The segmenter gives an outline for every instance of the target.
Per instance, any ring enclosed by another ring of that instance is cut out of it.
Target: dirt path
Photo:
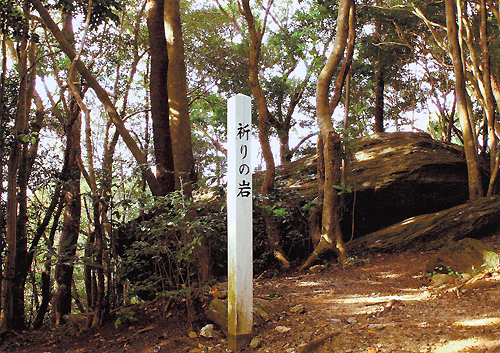
[[[454,285],[432,286],[422,270],[432,253],[405,253],[390,255],[375,255],[352,262],[343,269],[332,267],[318,273],[298,274],[272,279],[255,280],[255,297],[272,304],[274,308],[267,310],[268,318],[256,320],[254,348],[247,347],[243,352],[303,353],[342,352],[500,352],[500,276],[496,273],[476,283],[474,288],[448,291]],[[114,324],[87,331],[70,328],[64,328],[10,335],[3,346],[4,351],[29,352],[193,352],[227,352],[227,341],[221,336],[209,339],[198,336],[200,327],[208,323],[195,318],[195,329],[188,328],[184,315],[178,315],[162,303],[143,303],[130,308],[138,321],[116,328]],[[486,240],[499,251],[500,235]],[[197,332],[197,337],[189,337],[189,331]]]
[[[417,254],[406,253],[397,255],[378,256],[367,262],[346,270],[335,270],[328,273],[289,278],[264,284],[257,292],[264,293],[272,289],[283,296],[282,315],[261,334],[262,342],[258,352],[299,352],[302,345],[315,341],[317,346],[307,351],[314,352],[476,352],[495,351],[494,347],[500,347],[500,279],[496,275],[489,278],[480,285],[484,288],[464,291],[458,296],[457,291],[445,292],[452,285],[441,288],[430,286],[429,279],[421,272],[431,253]],[[303,314],[292,314],[288,309],[300,304],[304,306]],[[290,331],[282,334],[272,329],[272,325],[290,327]]]

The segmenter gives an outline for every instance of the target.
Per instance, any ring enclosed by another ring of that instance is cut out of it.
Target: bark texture
[[[16,302],[16,269],[18,237],[17,230],[17,216],[18,204],[17,195],[19,166],[22,158],[21,153],[22,149],[21,142],[21,135],[26,132],[27,116],[27,98],[28,82],[27,71],[27,49],[28,41],[26,37],[21,43],[19,49],[20,58],[19,63],[19,72],[21,79],[19,87],[18,96],[17,114],[15,118],[15,124],[13,132],[13,142],[10,148],[7,177],[7,200],[5,232],[6,254],[5,263],[2,281],[2,309],[0,321],[0,327],[3,329],[12,329],[16,328],[15,322]]]
[[[469,199],[472,201],[479,199],[483,194],[482,185],[482,181],[480,176],[478,158],[478,152],[476,146],[474,132],[468,110],[465,75],[462,58],[462,53],[458,37],[457,17],[455,9],[456,5],[454,0],[445,0],[446,12],[446,20],[449,46],[453,63],[455,78],[455,85],[457,106],[456,110],[461,125],[465,151],[467,160],[467,164],[469,183]]]
[[[266,228],[268,235],[268,243],[274,255],[281,263],[284,268],[288,268],[290,265],[283,251],[279,245],[279,234],[272,210],[273,203],[271,197],[274,187],[276,169],[274,159],[269,140],[270,118],[265,96],[259,82],[259,65],[261,46],[265,28],[265,23],[261,29],[257,28],[248,0],[242,0],[242,4],[245,18],[249,29],[251,41],[251,47],[249,63],[249,82],[257,107],[259,118],[259,139],[266,166],[265,175],[260,190],[262,197],[262,210],[266,224]],[[273,2],[269,2],[269,7]]]
[[[164,196],[175,190],[175,185],[174,162],[173,157],[169,118],[168,87],[168,55],[167,44],[165,36],[164,15],[164,0],[148,0],[147,11],[147,25],[149,37],[151,62],[150,82],[151,113],[153,124],[153,134],[157,172],[157,178],[160,185],[160,195]]]
[[[66,204],[63,216],[63,224],[59,244],[55,276],[56,285],[55,302],[55,313],[56,325],[60,325],[65,323],[64,316],[71,313],[71,304],[72,300],[71,289],[78,236],[80,232],[81,205],[80,184],[80,168],[78,162],[81,158],[81,150],[80,146],[81,132],[81,128],[80,109],[76,101],[71,99],[64,127],[66,138],[66,146],[63,169],[61,179],[65,186],[65,191],[64,196]]]
[[[340,136],[335,132],[331,118],[335,107],[330,105],[329,98],[329,92],[333,77],[344,55],[354,19],[354,2],[350,0],[344,0],[340,2],[337,20],[337,31],[331,52],[318,78],[316,93],[316,104],[317,122],[320,130],[320,134],[324,144],[325,175],[321,238],[312,255],[300,269],[304,269],[309,266],[319,254],[329,249],[335,249],[341,263],[345,262],[347,257],[344,246],[339,222],[341,209],[337,191],[333,185],[341,185],[341,177],[340,168],[341,164],[340,143]]]
[[[172,145],[177,189],[182,188],[187,196],[191,197],[192,184],[194,181],[194,161],[192,147],[191,131],[187,90],[186,68],[184,58],[184,45],[182,33],[182,29],[179,0],[165,0],[164,14],[169,63],[168,76],[168,97],[170,116],[170,127],[172,139]]]

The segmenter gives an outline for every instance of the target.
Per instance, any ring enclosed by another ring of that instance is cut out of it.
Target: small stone
[[[453,275],[447,274],[436,274],[431,277],[431,284],[435,286],[439,286],[445,284],[451,284],[455,282],[455,278]]]
[[[350,325],[351,324],[357,323],[357,321],[355,317],[349,317],[348,319],[347,317],[347,321]]]
[[[200,331],[200,336],[207,338],[213,338],[217,336],[217,333],[215,329],[213,324],[206,324]]]
[[[304,312],[304,308],[302,304],[299,304],[290,309],[290,312],[293,313],[300,313]]]
[[[290,327],[282,326],[277,326],[276,325],[275,330],[281,333],[284,333],[290,331],[291,329]]]
[[[259,347],[261,343],[261,339],[256,337],[257,338],[253,338],[250,343],[250,347],[251,349],[255,349]]]
[[[284,351],[287,353],[295,353],[295,348],[289,348]]]

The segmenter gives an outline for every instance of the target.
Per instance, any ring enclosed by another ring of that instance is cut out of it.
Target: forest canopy
[[[150,0],[31,1],[1,0],[0,12],[1,42],[0,113],[0,201],[1,329],[18,330],[41,327],[45,323],[64,324],[68,313],[90,313],[92,327],[107,321],[110,311],[129,303],[164,296],[192,301],[218,278],[225,276],[227,243],[225,200],[227,98],[241,93],[252,97],[253,134],[260,147],[255,169],[260,172],[259,187],[254,190],[255,266],[286,269],[300,261],[303,270],[325,252],[333,252],[339,264],[347,261],[349,256],[340,224],[345,210],[342,195],[355,192],[355,186],[347,182],[346,168],[362,137],[388,131],[425,131],[436,140],[459,145],[465,156],[469,202],[498,194],[500,83],[500,17],[496,0],[395,1],[311,0],[254,1],[246,0]],[[317,196],[293,210],[280,206],[293,190],[277,180],[277,168],[313,154],[317,161]],[[299,212],[307,222],[293,222]],[[417,118],[429,122],[425,127],[416,123]]]

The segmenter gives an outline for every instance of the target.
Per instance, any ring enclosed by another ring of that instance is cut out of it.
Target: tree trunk
[[[322,218],[323,210],[324,194],[325,172],[324,149],[324,144],[321,136],[318,136],[317,143],[317,172],[318,192],[317,201],[316,205],[314,209],[311,213],[308,220],[310,231],[310,236],[314,246],[315,247],[320,243],[322,231]]]
[[[64,320],[63,316],[71,312],[71,288],[78,236],[80,231],[81,204],[80,189],[80,178],[81,174],[78,162],[81,158],[80,140],[81,136],[81,129],[80,108],[73,98],[70,102],[69,109],[64,126],[66,137],[66,146],[64,164],[62,172],[62,180],[66,185],[65,197],[66,203],[63,221],[63,226],[59,242],[58,254],[58,258],[56,266],[55,278],[57,290],[55,294],[55,316],[57,325],[64,324]]]
[[[54,216],[54,218],[48,239],[47,248],[47,254],[44,266],[44,272],[42,272],[42,301],[38,310],[36,319],[34,323],[34,329],[40,328],[42,326],[44,319],[46,313],[51,299],[51,277],[52,257],[53,249],[55,234],[59,224],[59,220],[62,212],[64,208],[65,202],[63,198],[57,197],[59,198],[58,202],[59,206]]]
[[[28,183],[38,150],[38,136],[44,116],[43,107],[40,101],[38,101],[35,119],[32,124],[32,129],[30,132],[27,125],[24,135],[31,134],[35,140],[29,139],[29,141],[23,143],[18,172],[18,211],[16,229],[17,244],[16,247],[16,272],[14,294],[15,299],[14,312],[15,321],[14,325],[16,329],[20,330],[25,329],[24,296],[24,290],[26,281],[33,257],[28,252],[28,231],[27,227],[28,221],[28,199],[27,195]],[[30,68],[28,74],[28,78],[26,106],[26,116],[29,116],[32,98],[35,92],[35,73],[36,69],[35,54],[36,43],[30,42],[28,53]],[[35,237],[32,241],[30,252],[35,250],[37,246],[39,238]]]
[[[341,173],[340,168],[341,164],[340,143],[339,135],[334,130],[331,117],[335,108],[329,102],[329,90],[333,76],[337,69],[340,62],[344,56],[344,52],[346,48],[348,39],[354,41],[354,2],[350,0],[341,0],[337,20],[337,32],[330,55],[318,78],[316,93],[316,100],[317,120],[324,146],[325,175],[321,238],[308,260],[301,266],[301,270],[311,265],[320,254],[331,249],[335,249],[338,255],[340,263],[345,263],[347,256],[343,243],[340,225],[341,207],[337,190],[333,185],[341,185]],[[344,60],[350,60],[349,55]]]
[[[148,0],[147,13],[147,24],[149,37],[151,61],[150,84],[151,112],[153,124],[153,134],[157,172],[157,178],[160,184],[160,195],[164,196],[175,190],[175,184],[174,163],[172,149],[172,143],[170,131],[169,117],[168,86],[167,82],[168,76],[168,55],[167,44],[165,36],[164,15],[164,1],[160,0]]]
[[[111,101],[108,94],[100,85],[96,79],[82,61],[78,59],[74,62],[76,68],[86,82],[94,91],[107,112],[112,121],[123,140],[133,155],[141,169],[142,173],[148,184],[153,195],[161,195],[160,185],[151,170],[148,166],[146,157],[126,128],[123,121]],[[59,44],[61,49],[72,62],[75,59],[76,55],[73,49],[59,29],[57,25],[52,19],[50,15],[43,5],[40,0],[29,0],[37,11],[38,11],[45,24],[52,33]]]
[[[385,88],[383,63],[382,60],[382,55],[380,47],[375,47],[376,52],[375,69],[375,109],[374,113],[375,119],[375,123],[374,128],[375,132],[384,132],[384,88]],[[381,41],[380,30],[380,20],[377,19],[375,22],[375,35],[379,41]]]
[[[248,0],[242,0],[242,5],[245,18],[249,29],[251,41],[251,49],[249,61],[249,82],[257,107],[259,119],[259,139],[266,166],[265,176],[260,191],[263,199],[262,202],[263,215],[266,225],[266,230],[268,238],[268,244],[276,259],[280,260],[282,267],[287,268],[291,266],[279,244],[280,239],[275,218],[272,209],[272,203],[271,196],[274,188],[275,174],[275,163],[269,140],[270,117],[265,96],[259,82],[259,64],[262,39],[265,29],[265,22],[261,30],[257,28],[254,19]],[[271,6],[272,2],[267,5]]]
[[[1,51],[2,59],[2,67],[0,75],[0,136],[4,136],[5,126],[4,112],[5,100],[5,85],[7,70],[7,59],[6,36],[2,35]],[[5,191],[3,183],[4,179],[4,155],[6,155],[5,150],[5,139],[0,138],[0,180],[3,180],[0,184],[0,195],[3,196]],[[0,234],[6,234],[5,229],[5,204],[2,196],[0,200]],[[4,243],[0,244],[0,268],[3,268]],[[3,283],[3,271],[0,270],[0,313],[2,308],[1,291],[1,283]]]
[[[457,106],[457,113],[461,125],[467,162],[469,183],[469,194],[470,202],[479,199],[483,194],[480,176],[477,151],[475,138],[471,123],[467,105],[467,95],[465,83],[465,77],[462,59],[462,54],[457,34],[458,31],[454,0],[445,0],[447,29],[449,46],[451,53],[453,63],[455,78],[455,83]]]
[[[16,320],[15,313],[18,311],[16,307],[18,300],[15,296],[19,294],[15,286],[19,284],[16,279],[18,234],[17,233],[17,212],[18,208],[17,191],[18,185],[17,181],[20,162],[22,157],[21,152],[22,148],[21,146],[22,134],[26,131],[27,117],[27,91],[28,87],[27,66],[27,50],[28,39],[23,39],[19,48],[19,75],[21,79],[18,94],[18,99],[17,112],[13,134],[13,142],[10,148],[7,181],[8,185],[7,194],[6,229],[5,241],[7,246],[2,286],[2,309],[0,327],[3,329],[16,329]]]
[[[487,27],[487,12],[485,0],[481,0],[480,5],[481,22],[480,27],[481,48],[483,59],[483,76],[485,105],[485,109],[487,121],[488,141],[490,148],[490,180],[487,193],[487,196],[492,196],[495,192],[496,178],[497,174],[499,149],[497,136],[495,130],[495,121],[496,123],[494,98],[492,88],[491,71],[489,45]]]
[[[168,99],[170,111],[170,127],[172,139],[172,146],[176,180],[176,189],[182,189],[186,196],[190,197],[194,181],[194,161],[192,147],[189,108],[187,93],[187,89],[186,68],[184,58],[184,44],[182,34],[182,29],[179,0],[165,0],[164,18],[165,20],[166,38],[168,46]]]
[[[383,63],[379,60],[377,63],[376,77],[375,79],[376,83],[375,92],[375,127],[374,125],[375,132],[385,132],[384,123],[384,90],[385,86],[384,77],[384,71],[382,67]]]
[[[186,198],[191,198],[193,185],[195,181],[194,164],[191,136],[191,130],[187,92],[186,68],[184,58],[184,46],[183,42],[179,0],[165,0],[164,18],[165,20],[166,38],[168,46],[168,93],[170,113],[170,124],[175,172],[176,190],[182,189]],[[194,246],[197,259],[196,263],[201,282],[206,282],[210,278],[209,267],[210,260],[208,252],[208,237],[201,237],[201,246]],[[184,238],[190,243],[192,234],[185,234]],[[187,222],[194,220],[194,215],[187,215]]]

